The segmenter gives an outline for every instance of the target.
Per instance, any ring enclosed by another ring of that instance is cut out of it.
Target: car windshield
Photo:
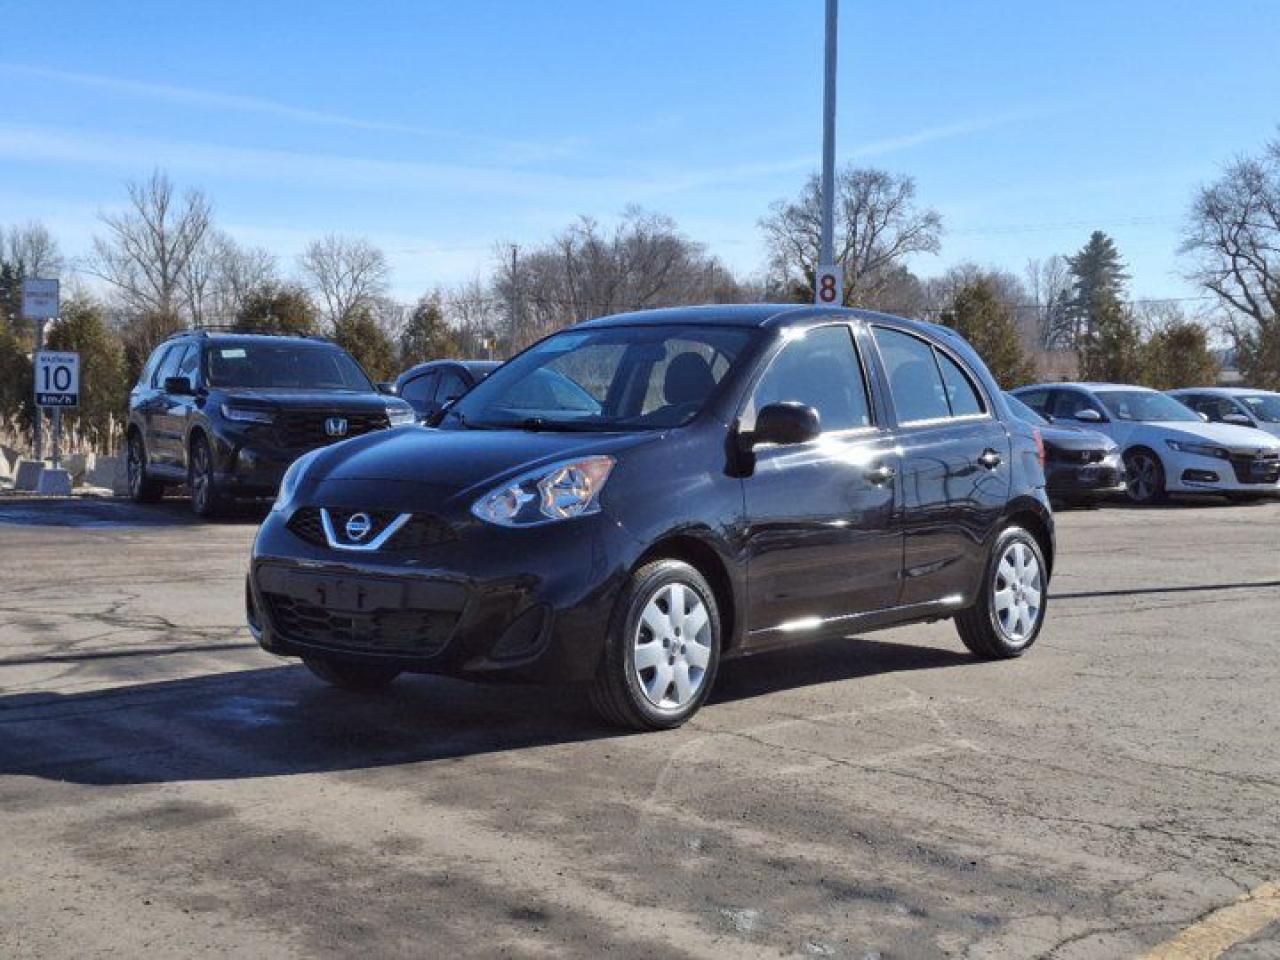
[[[374,390],[370,380],[355,360],[342,349],[324,344],[255,342],[243,341],[226,344],[213,344],[206,353],[206,376],[211,386],[223,388],[247,388],[351,391],[366,392]]]
[[[546,339],[496,370],[453,406],[441,426],[480,429],[517,428],[535,430],[632,430],[661,429],[681,425],[698,414],[752,337],[749,330],[734,327],[663,325],[567,330]]]
[[[1261,395],[1240,396],[1236,398],[1244,405],[1255,419],[1265,422],[1274,423],[1280,423],[1280,394],[1263,394]]]
[[[1122,421],[1153,422],[1202,422],[1202,418],[1178,401],[1164,394],[1155,391],[1134,389],[1130,390],[1109,390],[1097,391],[1097,395],[1113,418]]]
[[[1015,416],[1024,421],[1036,425],[1047,425],[1048,421],[1043,417],[1016,397],[1006,392],[1005,398]]]

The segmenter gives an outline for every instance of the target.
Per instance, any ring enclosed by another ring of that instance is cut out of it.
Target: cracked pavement
[[[600,726],[575,691],[406,677],[377,697],[339,693],[254,647],[242,623],[242,578],[256,517],[195,525],[177,502],[154,507],[0,502],[0,860],[0,957],[214,956],[301,957],[535,956],[957,958],[1135,957],[1280,874],[1280,629],[1280,504],[1229,506],[1207,503],[1063,513],[1046,631],[1022,661],[983,664],[968,657],[947,623],[893,630],[725,664],[712,703],[682,731],[626,736]],[[1231,960],[1280,956],[1280,923],[1227,950]]]

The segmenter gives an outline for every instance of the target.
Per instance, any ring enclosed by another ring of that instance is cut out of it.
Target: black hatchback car
[[[1018,657],[1034,643],[1044,619],[1055,541],[1036,431],[1013,415],[982,362],[965,342],[946,328],[857,310],[765,305],[656,310],[593,320],[557,333],[510,360],[448,410],[438,429],[416,427],[355,439],[308,454],[291,467],[253,549],[246,594],[250,627],[266,651],[301,658],[321,679],[352,688],[377,688],[403,671],[586,684],[603,716],[639,729],[678,726],[706,701],[721,659],[817,637],[839,637],[907,622],[954,618],[963,642],[980,657]]]
[[[414,422],[413,410],[404,401],[380,394],[358,363],[347,352],[330,341],[301,337],[213,333],[203,330],[177,334],[155,348],[130,395],[126,441],[129,491],[135,502],[158,501],[167,486],[185,484],[190,488],[192,508],[198,516],[214,515],[235,497],[273,496],[287,467],[302,453],[345,438]]]
[[[425,362],[414,366],[400,375],[394,383],[394,392],[413,407],[420,421],[428,422],[435,418],[448,404],[454,402],[501,365],[499,361],[445,359]]]

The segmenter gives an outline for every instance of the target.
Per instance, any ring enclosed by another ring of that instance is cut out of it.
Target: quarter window
[[[985,407],[979,393],[966,372],[950,357],[938,351],[937,354],[952,415],[956,417],[979,415],[985,412]]]
[[[828,432],[864,428],[872,426],[867,388],[850,329],[842,324],[813,329],[785,345],[775,357],[757,385],[742,419],[743,430],[754,429],[755,416],[759,409],[774,403],[797,402],[813,407],[818,413],[821,431]]]

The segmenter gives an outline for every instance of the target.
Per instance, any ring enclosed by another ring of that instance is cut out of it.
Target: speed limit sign
[[[815,277],[814,299],[815,305],[826,306],[843,306],[843,272],[838,264],[827,264],[818,266]]]
[[[79,376],[80,360],[78,352],[41,351],[36,354],[35,377],[35,396],[37,405],[41,407],[79,407]]]

